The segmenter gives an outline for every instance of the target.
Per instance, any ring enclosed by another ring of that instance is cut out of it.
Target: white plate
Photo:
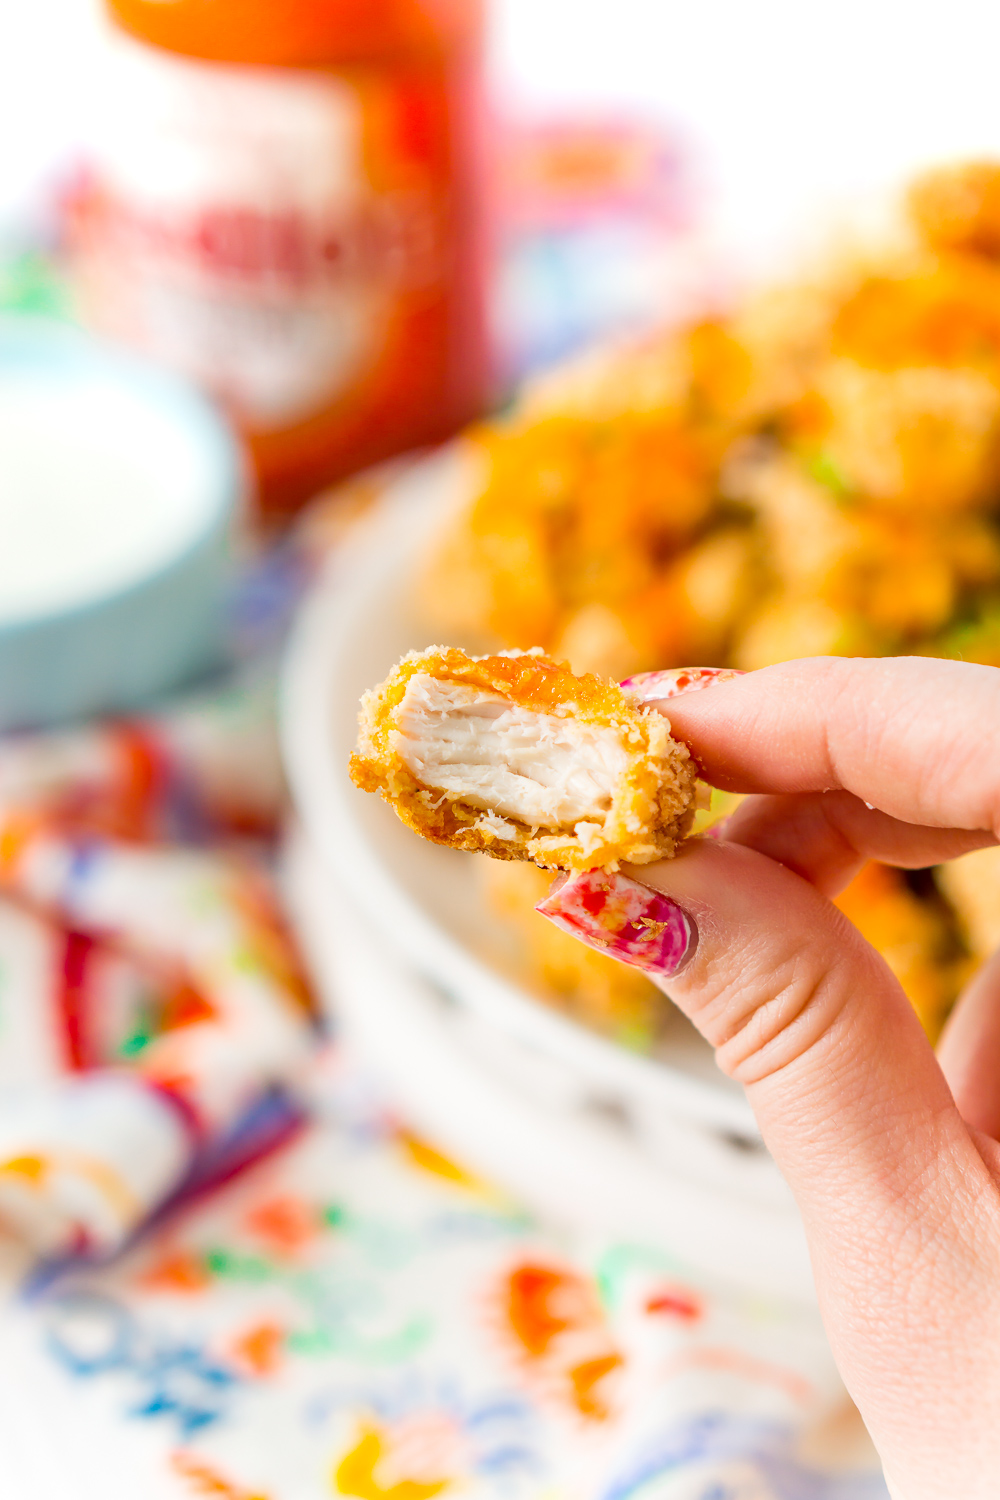
[[[383,500],[331,564],[304,607],[290,646],[283,691],[283,742],[292,791],[311,851],[297,859],[292,901],[323,985],[344,1022],[440,1140],[535,1204],[558,1204],[561,1213],[593,1222],[595,1210],[625,1225],[631,1201],[634,1232],[670,1229],[675,1250],[757,1289],[810,1298],[812,1286],[802,1231],[790,1195],[765,1149],[743,1092],[717,1069],[709,1049],[679,1013],[672,1012],[655,1058],[633,1054],[538,1001],[495,966],[512,937],[481,903],[474,856],[440,848],[413,836],[381,801],[352,787],[345,768],[355,740],[358,699],[407,650],[428,645],[414,602],[412,582],[427,551],[476,480],[470,452],[458,444],[419,464],[391,485]],[[514,1150],[514,1115],[559,1149]],[[511,1112],[511,1150],[505,1154],[495,1125],[503,1108]],[[573,1152],[581,1168],[579,1189],[564,1190]],[[480,1089],[459,1088],[459,1078],[479,1079]]]

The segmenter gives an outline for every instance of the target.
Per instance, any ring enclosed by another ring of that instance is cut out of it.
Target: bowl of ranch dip
[[[245,487],[244,466],[236,440],[209,402],[182,381],[71,329],[39,318],[0,318],[0,730],[47,724],[95,712],[128,711],[212,667],[220,653],[222,612],[231,565],[234,525]]]

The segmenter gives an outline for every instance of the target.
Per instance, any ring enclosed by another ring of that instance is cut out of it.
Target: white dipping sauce
[[[162,411],[140,393],[99,375],[86,380],[24,371],[0,377],[0,627],[80,607],[128,588],[166,567],[195,543],[215,517],[215,483],[197,434],[190,435],[169,408]]]

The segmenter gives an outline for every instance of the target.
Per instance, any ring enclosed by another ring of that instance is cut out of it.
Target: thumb
[[[920,1024],[888,966],[838,910],[804,879],[752,848],[695,838],[673,859],[615,874],[597,870],[569,878],[539,905],[538,911],[585,941],[649,972],[713,1047],[721,1070],[744,1084],[767,1145],[796,1197],[806,1228],[820,1295],[849,1302],[863,1283],[876,1296],[880,1280],[889,1292],[907,1264],[920,1262],[943,1214],[957,1214],[978,1195],[995,1192],[985,1163],[963,1122]]]
[[[890,970],[837,909],[804,879],[751,847],[695,838],[674,859],[616,874],[597,870],[572,877],[552,892],[538,909],[574,935],[650,973],[711,1043],[723,1070],[744,1084],[768,1146],[797,1198],[808,1239],[824,1321],[839,1368],[900,1491],[924,1500],[992,1495],[1000,1405],[995,1333],[1000,1324],[1000,1200],[992,1173],[960,1115],[920,1025]]]

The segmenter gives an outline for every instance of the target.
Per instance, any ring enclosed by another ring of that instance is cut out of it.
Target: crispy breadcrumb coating
[[[909,887],[903,873],[895,869],[870,861],[835,899],[835,904],[879,952],[901,984],[932,1042],[936,1041],[969,967],[962,959],[953,924],[943,903],[919,897]]]
[[[668,720],[654,710],[640,707],[627,691],[593,676],[577,677],[538,650],[472,658],[456,648],[433,648],[407,655],[381,684],[362,698],[359,746],[349,765],[353,781],[363,790],[381,793],[408,826],[431,841],[504,859],[530,860],[545,868],[570,871],[617,867],[619,860],[643,864],[672,854],[692,821],[696,772],[687,748],[671,738]]]
[[[1000,255],[1000,165],[994,161],[973,161],[936,169],[923,175],[910,187],[908,205],[912,220],[927,244],[936,249],[966,251],[994,257]]]
[[[921,654],[1000,664],[1000,161],[971,161],[933,170],[911,187],[903,221],[877,242],[841,245],[797,275],[740,301],[727,315],[587,353],[533,381],[511,409],[468,435],[481,463],[479,478],[423,580],[422,621],[429,637],[461,638],[482,651],[536,642],[574,669],[616,678],[684,663],[752,669],[797,656]],[[849,914],[888,957],[933,1035],[958,989],[964,957],[950,952],[955,918],[945,902],[886,872],[859,877]],[[976,934],[1000,912],[986,878],[989,850],[938,872],[976,959],[994,945]],[[580,1014],[588,978],[562,984],[563,1002]],[[538,975],[551,967],[530,942]],[[538,872],[497,866],[501,878]]]

